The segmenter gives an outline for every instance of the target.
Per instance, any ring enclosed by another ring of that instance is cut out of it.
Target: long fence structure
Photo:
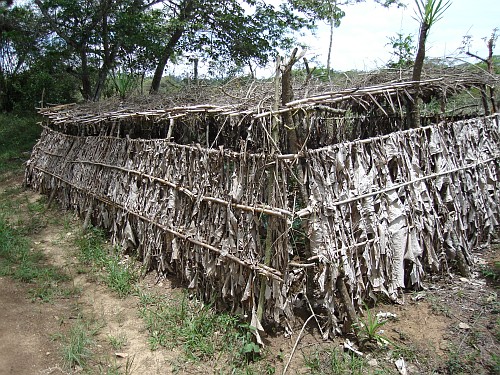
[[[266,141],[274,152],[251,152],[240,138],[240,149],[175,143],[171,137],[145,138],[116,134],[109,130],[122,119],[102,120],[103,134],[93,122],[92,132],[64,131],[81,127],[67,119],[64,128],[49,116],[26,169],[26,183],[111,233],[114,243],[137,255],[149,269],[178,277],[203,300],[213,302],[217,308],[229,310],[247,317],[258,328],[272,321],[290,330],[299,309],[315,311],[325,337],[352,321],[352,310],[359,311],[364,301],[385,295],[396,301],[404,288],[420,288],[429,273],[445,272],[454,268],[466,272],[472,261],[471,249],[492,234],[500,218],[500,129],[497,115],[429,125],[358,140],[342,142],[312,149],[305,147],[294,153],[279,153],[271,138]],[[218,114],[219,134],[225,126],[247,124],[246,137],[250,134],[249,126],[264,131],[269,117],[248,113],[241,114],[240,120],[232,114]],[[308,128],[325,126],[325,118],[307,114]],[[193,119],[206,121],[207,107]]]

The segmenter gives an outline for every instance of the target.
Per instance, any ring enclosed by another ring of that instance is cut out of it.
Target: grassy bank
[[[36,141],[39,137],[41,132],[41,127],[36,123],[41,119],[34,115],[25,115],[25,116],[9,114],[0,114],[0,174],[12,170],[21,168],[23,163],[28,159],[31,150]]]

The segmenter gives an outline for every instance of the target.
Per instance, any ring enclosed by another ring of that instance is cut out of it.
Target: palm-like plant
[[[416,5],[417,7],[415,19],[420,22],[420,27],[418,47],[412,74],[412,80],[416,81],[413,102],[409,103],[408,114],[408,122],[410,127],[419,127],[420,115],[418,105],[418,82],[420,81],[425,57],[425,51],[426,41],[431,27],[442,18],[444,13],[451,6],[451,0],[415,0]]]
[[[420,22],[420,29],[418,47],[412,78],[415,81],[420,81],[422,69],[425,56],[425,44],[431,27],[442,18],[444,13],[451,5],[451,0],[444,1],[442,0],[415,0],[417,8],[415,19]]]

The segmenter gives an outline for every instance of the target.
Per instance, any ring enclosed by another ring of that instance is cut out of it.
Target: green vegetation
[[[123,261],[120,251],[107,245],[103,231],[96,228],[90,228],[89,230],[79,233],[75,241],[79,250],[78,255],[79,261],[84,265],[99,278],[104,281],[109,288],[114,291],[121,297],[125,297],[129,295],[134,291],[135,285],[139,275],[137,270],[134,269],[132,262]]]
[[[101,327],[95,320],[87,320],[80,317],[71,327],[65,339],[65,342],[62,351],[65,365],[71,369],[76,367],[74,366],[79,366],[85,368],[92,355],[92,347],[94,344],[94,338],[98,333]]]
[[[213,359],[219,353],[224,353],[232,359],[229,363],[245,365],[258,359],[261,355],[261,349],[254,341],[251,327],[245,323],[240,323],[236,316],[225,313],[217,313],[212,307],[199,302],[195,299],[190,299],[186,291],[170,299],[165,297],[146,293],[140,293],[141,315],[145,322],[150,335],[150,347],[154,350],[161,346],[168,348],[182,346],[187,359],[195,361]]]
[[[127,340],[126,336],[122,333],[116,336],[112,335],[108,335],[108,338],[109,342],[113,349],[118,350],[122,349],[127,344]]]
[[[500,261],[496,261],[496,262],[486,266],[481,269],[481,274],[487,279],[496,284],[500,284]]]
[[[311,374],[332,374],[330,375],[345,374],[358,375],[373,374],[364,358],[356,355],[343,352],[337,348],[332,348],[325,350],[312,352],[307,354],[303,353],[303,357],[305,365],[309,369]]]
[[[31,242],[26,236],[26,227],[15,227],[10,224],[6,218],[7,214],[0,205],[0,276],[9,276],[16,280],[33,285],[30,289],[30,294],[34,300],[40,300],[46,302],[51,302],[54,296],[65,296],[77,290],[65,288],[62,283],[69,280],[68,276],[58,268],[46,264],[46,258],[42,252],[33,249]]]
[[[476,351],[472,352],[465,352],[455,345],[454,345],[449,348],[448,352],[448,358],[446,362],[446,368],[449,374],[456,375],[461,375],[470,374],[474,372],[474,364],[477,360],[480,353]]]
[[[20,168],[23,162],[27,160],[30,152],[40,134],[41,129],[37,124],[38,117],[32,116],[9,115],[0,113],[0,174]]]
[[[380,320],[370,309],[366,308],[365,311],[365,318],[360,320],[355,328],[361,348],[369,348],[370,345],[385,345],[389,342],[383,336],[380,332],[382,326],[386,324],[387,320]]]

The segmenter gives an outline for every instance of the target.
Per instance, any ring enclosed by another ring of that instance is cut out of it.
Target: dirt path
[[[63,336],[74,321],[80,316],[96,319],[102,327],[97,335],[93,354],[104,371],[108,368],[118,369],[120,373],[141,374],[171,374],[171,362],[180,356],[180,352],[173,350],[168,351],[159,349],[152,352],[148,346],[148,337],[142,320],[138,314],[138,297],[119,298],[94,280],[89,281],[86,275],[77,273],[77,262],[75,258],[74,237],[80,223],[68,216],[64,226],[58,221],[48,220],[41,230],[31,237],[33,248],[42,251],[47,257],[48,262],[64,270],[71,278],[68,284],[82,292],[77,295],[56,299],[48,303],[33,301],[29,296],[30,286],[4,277],[0,278],[0,375],[9,374],[21,375],[70,373],[63,365],[61,354],[62,341],[56,338]],[[20,189],[20,193],[14,198],[27,202],[35,202],[43,197],[38,194]],[[119,351],[112,348],[110,344],[110,337],[120,338],[126,343]],[[18,178],[8,182],[2,189],[19,186],[20,182]],[[61,212],[53,211],[48,215],[61,215]]]
[[[28,287],[3,276],[0,281],[0,374],[24,375],[41,374],[58,374],[63,372],[60,368],[59,344],[51,339],[51,335],[61,330],[61,320],[70,315],[71,307],[69,303],[41,304],[31,302],[28,297]]]

